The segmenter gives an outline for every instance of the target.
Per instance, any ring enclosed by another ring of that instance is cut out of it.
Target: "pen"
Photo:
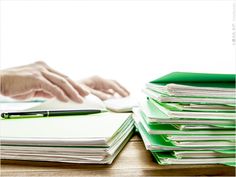
[[[83,115],[99,113],[103,112],[103,110],[95,109],[86,109],[82,110],[56,110],[38,111],[31,111],[13,112],[9,112],[3,113],[2,112],[1,117],[6,119],[15,118],[26,118],[43,117],[60,116],[78,115]]]

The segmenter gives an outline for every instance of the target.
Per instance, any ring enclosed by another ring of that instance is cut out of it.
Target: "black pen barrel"
[[[85,110],[60,110],[42,111],[31,111],[15,112],[11,112],[3,113],[2,112],[1,117],[7,119],[12,118],[29,117],[45,117],[58,116],[62,116],[79,115],[85,115],[90,114],[101,113],[101,110],[92,109],[88,110],[84,109]]]
[[[49,111],[49,116],[62,116],[77,115],[83,115],[90,114],[99,113],[102,111],[98,110],[59,110],[55,111]]]

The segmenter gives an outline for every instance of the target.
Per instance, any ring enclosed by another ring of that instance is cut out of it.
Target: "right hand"
[[[59,100],[65,102],[72,100],[79,103],[83,101],[82,97],[87,96],[89,92],[82,86],[77,83],[73,81],[68,77],[56,71],[45,63],[41,61],[28,65],[2,70],[0,72],[0,92],[2,95],[10,97],[16,99],[20,99],[22,100],[34,97],[41,97],[50,98],[55,97]]]
[[[84,85],[90,92],[98,97],[103,100],[109,99],[110,98],[116,94],[116,93],[123,97],[125,97],[129,95],[129,91],[123,86],[118,82],[114,80],[109,79],[105,79],[101,77],[97,76],[92,76],[81,81],[80,83]]]

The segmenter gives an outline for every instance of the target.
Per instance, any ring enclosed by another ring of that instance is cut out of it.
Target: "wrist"
[[[0,95],[2,95],[6,96],[6,91],[5,87],[6,83],[5,83],[7,75],[7,72],[4,70],[0,70]]]
[[[5,73],[3,70],[0,70],[0,95],[2,95],[3,86],[3,82],[4,78],[3,80]]]

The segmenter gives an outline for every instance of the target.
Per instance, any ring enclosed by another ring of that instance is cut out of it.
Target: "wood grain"
[[[62,163],[40,162],[24,161],[2,160],[1,163],[1,176],[197,176],[195,175],[207,176],[211,175],[216,176],[235,176],[235,168],[227,166],[221,165],[158,165],[152,158],[151,154],[145,148],[142,141],[138,135],[135,135],[126,146],[113,163],[112,165],[88,165],[74,164]]]

